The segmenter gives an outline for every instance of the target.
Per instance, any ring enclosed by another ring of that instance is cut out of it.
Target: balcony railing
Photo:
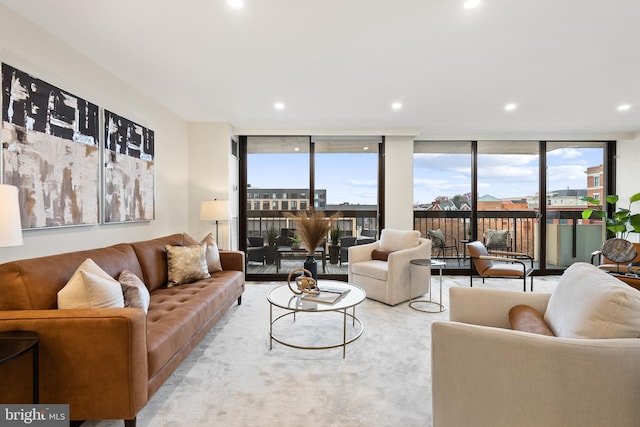
[[[539,256],[537,247],[539,243],[540,225],[537,210],[507,211],[478,211],[477,223],[471,223],[471,211],[433,211],[415,210],[414,215],[414,229],[420,231],[423,237],[427,237],[427,231],[439,229],[444,233],[455,237],[459,256],[464,261],[467,242],[474,238],[482,241],[487,230],[507,230],[509,234],[509,251],[528,253],[537,260]],[[580,210],[549,210],[545,221],[547,236],[547,265],[552,268],[563,267],[577,261],[589,261],[589,254],[601,244],[601,223],[597,221],[582,221]],[[284,211],[271,210],[247,211],[247,236],[263,236],[266,245],[268,231],[273,228],[279,234],[282,229],[291,229],[295,227],[291,219],[284,217]],[[373,210],[341,210],[341,215],[332,228],[338,225],[341,231],[341,236],[359,236],[363,229],[377,230],[377,212]],[[456,258],[455,251],[445,253],[445,258]],[[346,266],[340,265],[339,274],[346,274]],[[468,260],[460,265],[467,269]],[[326,211],[327,217],[337,211]],[[457,261],[452,266],[458,267]]]

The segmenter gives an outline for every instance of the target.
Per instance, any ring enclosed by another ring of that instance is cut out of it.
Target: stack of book
[[[321,287],[319,293],[315,294],[306,294],[301,297],[302,300],[321,303],[326,304],[334,304],[345,296],[349,291],[349,289],[336,288],[326,287]]]

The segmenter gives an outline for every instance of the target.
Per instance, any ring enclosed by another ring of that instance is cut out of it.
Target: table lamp
[[[216,241],[220,247],[220,243],[218,237],[218,229],[219,221],[229,220],[229,205],[227,200],[219,200],[215,199],[211,201],[201,201],[200,218],[201,221],[210,221],[215,222],[216,237]]]
[[[18,190],[15,186],[0,184],[0,247],[18,246],[23,244],[22,231],[19,207]]]

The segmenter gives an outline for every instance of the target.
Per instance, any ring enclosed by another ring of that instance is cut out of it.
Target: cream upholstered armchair
[[[434,322],[432,326],[432,394],[434,427],[472,426],[477,427],[562,427],[637,426],[640,420],[638,397],[640,386],[640,292],[587,263],[576,263],[567,269],[551,294],[529,293],[502,290],[455,287],[450,288],[450,322]],[[555,336],[540,335],[515,327],[510,312],[516,305],[526,305],[535,310]]]
[[[367,292],[367,297],[390,305],[395,305],[425,293],[429,291],[430,271],[418,278],[414,278],[413,294],[410,295],[412,288],[410,263],[411,259],[430,259],[431,249],[431,241],[420,237],[420,232],[413,230],[405,230],[383,229],[379,240],[368,244],[353,246],[349,248],[349,258],[348,277],[349,283],[362,287]]]

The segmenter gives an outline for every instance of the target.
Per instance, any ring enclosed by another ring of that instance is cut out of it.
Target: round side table
[[[434,259],[415,259],[410,261],[411,265],[432,269],[437,268],[439,271],[439,301],[432,300],[433,290],[430,284],[429,289],[429,299],[415,299],[413,298],[409,300],[409,307],[415,310],[430,313],[439,313],[445,311],[446,309],[442,301],[443,270],[446,265],[446,262]],[[431,305],[437,307],[435,310],[432,310],[420,307],[418,304],[422,304]],[[413,289],[411,289],[411,295],[413,295]]]
[[[0,365],[7,363],[12,360],[17,358],[26,353],[32,351],[33,361],[32,370],[33,382],[32,386],[33,400],[34,405],[39,403],[39,392],[38,351],[39,337],[37,333],[32,331],[4,331],[0,333]]]

